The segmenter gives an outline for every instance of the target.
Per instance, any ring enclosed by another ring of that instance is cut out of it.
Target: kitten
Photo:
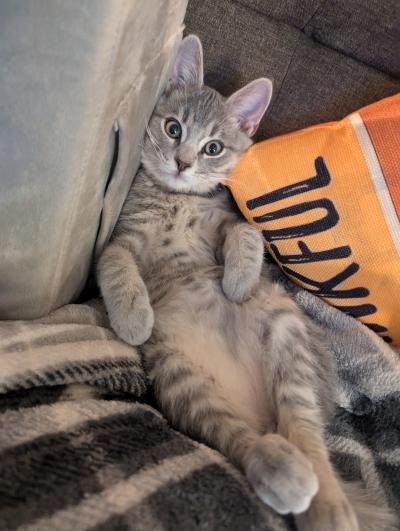
[[[225,193],[217,189],[227,178],[238,158],[247,148],[271,99],[272,83],[264,78],[253,81],[227,99],[203,84],[202,49],[198,37],[190,36],[182,41],[173,68],[171,79],[151,118],[143,146],[142,165],[133,183],[112,238],[98,262],[98,280],[112,326],[121,338],[132,345],[141,345],[147,369],[162,411],[180,429],[218,449],[242,469],[261,500],[281,514],[294,513],[299,529],[306,531],[357,531],[359,527],[356,516],[330,463],[322,429],[332,413],[336,378],[333,363],[319,338],[319,334],[280,285],[271,281],[263,259],[264,247],[261,235],[256,229],[238,218]],[[371,529],[387,529],[383,520]]]

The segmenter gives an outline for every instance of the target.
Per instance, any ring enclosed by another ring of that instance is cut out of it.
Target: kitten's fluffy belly
[[[232,413],[239,416],[258,432],[262,433],[275,424],[273,409],[265,406],[271,401],[270,384],[265,381],[261,364],[266,362],[261,341],[265,335],[266,307],[271,295],[265,287],[261,287],[256,295],[240,306],[226,298],[221,289],[223,266],[215,266],[184,277],[174,285],[174,289],[166,293],[164,297],[153,306],[155,313],[155,330],[163,330],[163,336],[172,349],[177,344],[186,355],[186,359],[206,378],[210,378],[218,385],[220,398],[224,400]]]

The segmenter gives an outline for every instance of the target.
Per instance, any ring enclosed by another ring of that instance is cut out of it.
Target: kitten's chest
[[[147,244],[143,254],[144,262],[148,265],[161,262],[168,263],[172,266],[175,259],[179,258],[180,262],[185,261],[200,265],[215,265],[218,249],[221,245],[221,233],[219,229],[223,224],[225,220],[235,215],[225,207],[223,202],[207,199],[190,197],[185,200],[179,199],[175,202],[171,202],[168,208],[153,217],[147,228]]]

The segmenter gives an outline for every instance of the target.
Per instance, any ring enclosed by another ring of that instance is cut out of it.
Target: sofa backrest
[[[138,165],[140,145],[146,122],[165,83],[174,49],[181,37],[186,0],[161,0],[157,2],[126,2],[122,0],[71,0],[67,2],[4,0],[0,6],[0,319],[35,318],[77,298],[85,283],[95,254],[99,252],[110,235]]]

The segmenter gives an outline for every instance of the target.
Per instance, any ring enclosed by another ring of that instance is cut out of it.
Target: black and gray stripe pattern
[[[16,391],[48,386],[59,386],[71,384],[85,384],[99,388],[107,392],[124,392],[139,396],[146,390],[146,381],[137,350],[118,339],[108,327],[108,322],[102,305],[96,302],[88,305],[70,305],[56,311],[48,317],[28,322],[0,322],[0,393],[4,394]]]
[[[294,528],[292,522],[277,516],[260,502],[251,491],[243,477],[216,452],[172,430],[156,410],[135,400],[145,389],[145,379],[136,350],[119,341],[109,330],[107,320],[99,304],[68,306],[39,321],[0,323],[0,529],[53,530],[189,530],[287,531]],[[345,478],[361,480],[376,497],[400,512],[400,362],[397,353],[359,323],[298,288],[294,288],[293,297],[324,330],[337,359],[343,389],[336,417],[327,431],[327,440],[334,462]],[[106,398],[90,391],[97,388],[106,393]]]
[[[164,529],[184,530],[193,529],[237,530],[260,529],[271,530],[286,529],[285,523],[265,508],[252,493],[241,475],[228,465],[222,456],[172,430],[156,411],[144,405],[113,400],[88,399],[40,405],[33,410],[11,410],[3,415],[3,423],[19,427],[3,433],[0,466],[0,528],[44,530],[129,529],[135,530]]]

